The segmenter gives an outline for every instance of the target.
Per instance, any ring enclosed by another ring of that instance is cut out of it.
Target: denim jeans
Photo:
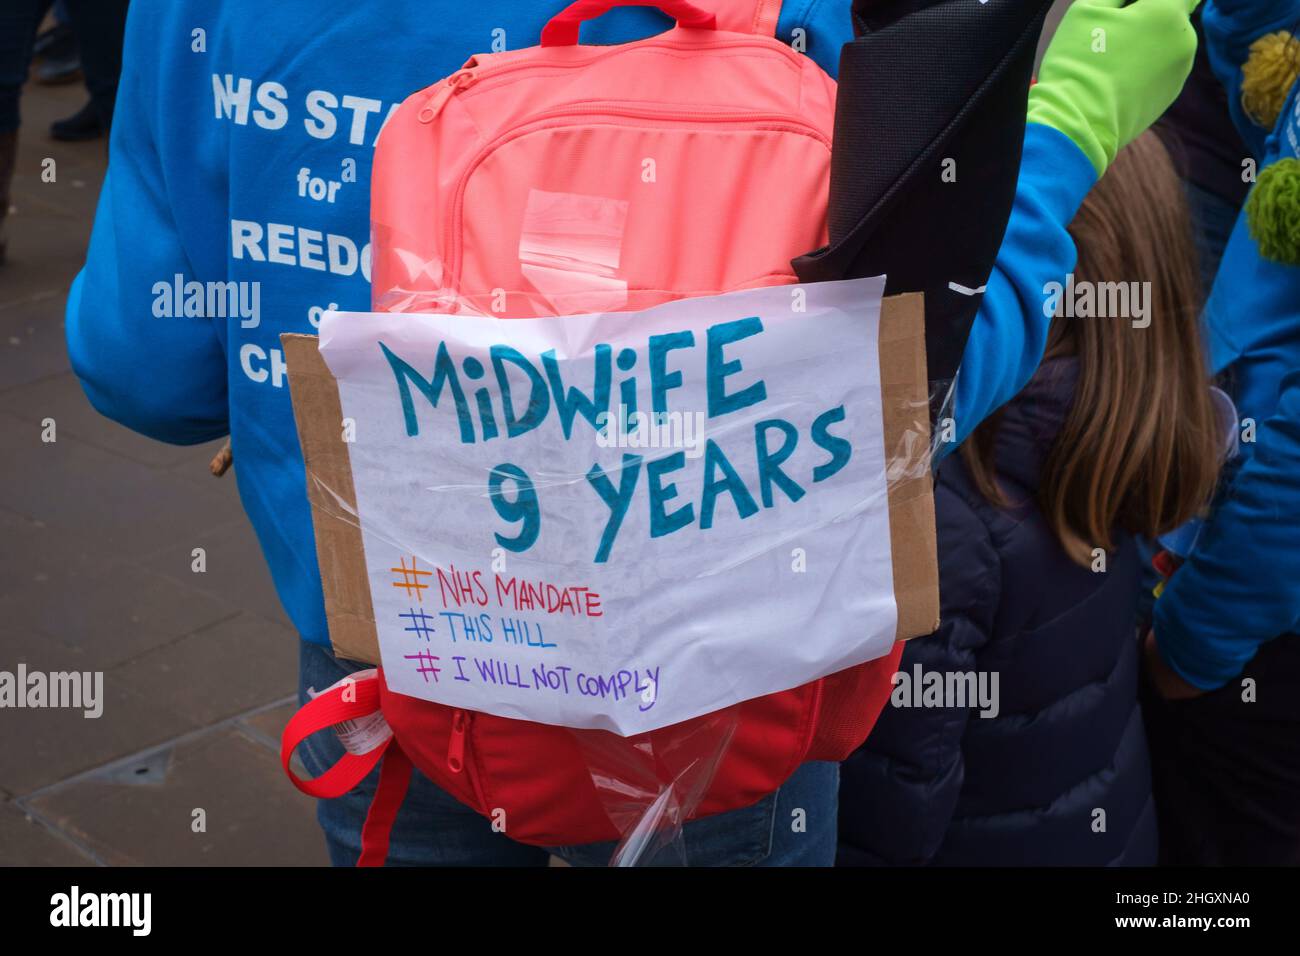
[[[783,786],[754,805],[685,824],[681,846],[688,866],[832,866],[834,861],[839,767],[836,763],[812,762],[804,764]],[[388,860],[389,866],[546,866],[552,853],[574,866],[608,866],[616,843],[544,848],[521,844],[494,830],[489,821],[436,786],[417,769],[392,831]],[[334,866],[354,866],[360,851],[362,826],[379,777],[375,770],[355,789],[337,799],[319,801],[318,816]],[[321,691],[362,666],[338,660],[325,648],[305,642],[301,644],[299,698],[305,704],[309,687]],[[342,747],[331,732],[314,734],[297,749],[310,775],[319,775],[342,755]],[[681,864],[682,852],[668,846],[648,862],[657,865]]]

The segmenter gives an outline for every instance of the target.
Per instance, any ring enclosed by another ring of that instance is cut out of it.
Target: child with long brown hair
[[[1070,228],[1080,256],[1071,281],[1044,289],[1045,308],[1055,310],[1045,359],[1026,389],[974,432],[959,454],[942,463],[936,481],[943,621],[936,634],[909,642],[892,699],[870,739],[841,769],[840,863],[1150,864],[1156,861],[1156,832],[1147,747],[1137,698],[1139,665],[1136,619],[1142,570],[1136,538],[1166,533],[1203,509],[1216,483],[1220,443],[1198,323],[1200,300],[1197,261],[1186,204],[1169,155],[1149,132],[1125,149],[1088,196]]]
[[[1070,374],[1077,374],[1072,405],[1044,465],[1036,501],[1067,554],[1088,566],[1096,548],[1112,550],[1117,532],[1126,531],[1151,537],[1180,525],[1208,502],[1218,470],[1219,448],[1205,356],[1198,327],[1201,302],[1200,279],[1182,185],[1158,136],[1149,131],[1119,154],[1114,166],[1090,193],[1069,228],[1078,250],[1073,301],[1061,300],[1066,313],[1051,325],[1042,372],[1048,373],[1055,359],[1072,359]],[[978,489],[991,501],[1006,504],[996,482],[994,453],[999,425],[994,415],[975,431],[960,452]],[[1122,315],[1103,315],[1114,302],[1129,304]]]

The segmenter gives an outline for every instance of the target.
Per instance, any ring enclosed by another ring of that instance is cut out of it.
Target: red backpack
[[[754,285],[795,282],[789,260],[824,243],[835,84],[811,59],[795,53],[773,36],[779,3],[772,0],[701,0],[702,10],[680,0],[657,2],[680,26],[666,34],[617,47],[576,47],[578,23],[615,5],[611,0],[579,0],[550,21],[540,47],[473,58],[464,70],[410,97],[388,122],[376,148],[372,201],[375,308],[433,311],[451,276],[476,275],[474,292],[500,285],[512,300],[508,315],[525,314],[518,264],[495,267],[493,256],[518,238],[525,189],[474,187],[473,170],[488,166],[482,149],[473,168],[463,161],[466,130],[488,142],[514,142],[512,129],[537,130],[537,113],[563,113],[567,79],[601,62],[601,104],[580,120],[570,104],[561,141],[511,154],[512,176],[555,194],[582,194],[589,184],[568,181],[560,155],[580,155],[581,138],[597,128],[603,156],[625,128],[643,150],[648,136],[683,134],[643,115],[649,98],[657,109],[684,116],[696,77],[706,76],[733,99],[690,123],[726,123],[727,136],[702,145],[664,144],[686,168],[732,150],[723,161],[745,167],[745,184],[679,214],[696,231],[694,247],[716,249],[716,264],[689,262],[692,287],[669,287],[634,260],[620,263],[629,288],[669,299],[708,291],[708,272],[756,277]],[[902,644],[886,656],[810,683],[628,739],[604,731],[576,730],[461,710],[390,692],[381,669],[338,684],[305,705],[284,730],[283,765],[299,789],[317,797],[341,796],[383,760],[380,784],[364,829],[361,865],[383,863],[390,828],[414,765],[446,792],[485,816],[503,820],[511,839],[544,847],[617,840],[654,805],[674,824],[751,805],[775,790],[806,760],[842,760],[863,742],[891,692]],[[302,781],[288,768],[293,749],[305,736],[335,725],[349,753],[315,781]],[[769,196],[774,227],[746,237],[745,252],[729,255],[727,228],[734,228],[738,203],[761,207]],[[461,223],[476,208],[462,199],[477,188],[490,198],[491,214],[483,226]],[[788,163],[764,163],[764,157],[792,154],[808,157],[792,183]],[[609,70],[613,56],[638,55],[636,70]],[[787,197],[800,200],[800,223],[786,226]],[[626,309],[654,303],[632,295]],[[653,242],[673,242],[672,235],[650,234]]]

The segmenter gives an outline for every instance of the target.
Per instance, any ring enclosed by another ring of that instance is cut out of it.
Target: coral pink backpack
[[[514,317],[641,309],[676,298],[795,282],[791,259],[824,244],[836,84],[813,61],[773,38],[780,3],[773,0],[631,0],[626,5],[655,5],[676,19],[676,28],[649,39],[608,47],[578,45],[578,25],[618,4],[612,0],[577,0],[548,22],[538,47],[471,57],[461,70],[408,98],[387,123],[377,144],[372,185],[373,300],[376,310],[498,313]],[[486,816],[502,815],[512,839],[541,846],[614,840],[647,805],[690,778],[697,791],[676,797],[687,819],[751,805],[780,786],[806,760],[842,760],[863,741],[888,697],[902,645],[891,654],[794,689],[745,702],[718,713],[627,739],[460,710],[389,692],[382,675],[321,694],[295,717],[284,734],[284,768],[297,742],[319,729],[382,712],[393,736],[353,750],[323,777],[294,783],[316,796],[338,795],[353,786],[384,757],[380,787],[366,825],[362,863],[382,863],[390,827],[413,764],[449,793]]]

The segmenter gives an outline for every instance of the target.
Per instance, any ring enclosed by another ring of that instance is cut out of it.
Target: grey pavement
[[[297,639],[283,614],[239,500],[233,474],[214,480],[206,467],[218,445],[180,448],[152,442],[100,417],[89,405],[69,367],[62,324],[66,292],[83,258],[104,167],[104,143],[57,144],[45,134],[50,122],[78,110],[85,96],[80,84],[53,88],[28,86],[9,229],[9,262],[0,268],[0,671],[103,671],[103,714],[92,720],[79,710],[0,708],[0,865],[324,865],[327,861],[311,801],[292,787],[279,768],[278,735],[292,712],[296,685]],[[192,570],[194,548],[205,549],[206,572]],[[55,160],[55,182],[42,182],[42,162]],[[41,440],[47,418],[55,421],[55,442]]]

